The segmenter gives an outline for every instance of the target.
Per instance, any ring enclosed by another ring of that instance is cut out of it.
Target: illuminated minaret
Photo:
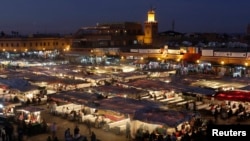
[[[158,24],[156,20],[155,19],[155,13],[154,9],[152,9],[148,11],[147,15],[148,17],[147,16],[147,21],[145,21],[144,26],[144,43],[147,44],[151,44],[153,43],[153,39],[157,36],[158,32]]]

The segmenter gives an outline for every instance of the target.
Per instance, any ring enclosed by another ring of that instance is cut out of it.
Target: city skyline
[[[93,0],[76,0],[72,1],[66,0],[56,0],[52,1],[46,0],[41,1],[25,0],[20,1],[2,1],[0,7],[0,30],[9,33],[12,31],[16,31],[21,34],[40,33],[74,33],[81,27],[90,26],[94,26],[98,23],[106,23],[123,22],[127,21],[132,22],[137,22],[143,24],[147,19],[147,11],[151,8],[155,8],[156,18],[159,24],[159,32],[171,30],[173,21],[175,24],[175,31],[187,33],[194,32],[206,32],[229,33],[246,33],[247,26],[250,22],[250,1],[241,0],[237,1],[233,0],[222,0],[218,1],[214,0],[205,0],[201,1],[197,0],[179,0],[175,1],[171,0],[140,0],[132,1],[134,0],[119,1],[107,0],[103,1]]]

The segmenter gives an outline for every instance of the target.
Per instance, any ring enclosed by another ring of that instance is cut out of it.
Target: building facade
[[[73,38],[72,47],[72,49],[83,48],[91,48],[120,47],[137,45],[142,43],[142,40],[139,40],[136,38],[142,36],[143,32],[143,29],[141,24],[133,22],[124,22],[123,23],[119,23],[99,24],[95,25],[97,26],[89,27],[84,27],[79,29],[75,34]]]
[[[142,24],[135,22],[107,23],[100,24],[90,27],[82,27],[72,36],[56,36],[36,35],[28,37],[14,37],[0,36],[0,51],[5,52],[17,52],[40,51],[55,50],[70,51],[66,53],[69,56],[99,56],[100,58],[110,55],[115,55],[127,59],[155,58],[158,60],[169,60],[194,62],[199,61],[217,62],[215,64],[224,64],[222,65],[231,64],[250,65],[250,53],[249,46],[237,47],[242,45],[238,42],[235,42],[235,38],[230,39],[230,36],[216,34],[212,33],[199,33],[187,35],[173,31],[158,33],[158,23],[156,19],[156,12],[151,8],[147,13],[147,19],[144,23],[144,29]],[[182,45],[182,42],[192,41],[192,44],[188,44]],[[202,41],[205,41],[207,45],[200,46]],[[215,45],[210,49],[206,47],[210,45],[208,44]],[[210,40],[215,42],[208,43]],[[221,45],[217,44],[221,41]]]
[[[69,50],[71,45],[71,37],[62,37],[56,36],[58,37],[53,36],[41,35],[33,35],[35,36],[23,37],[4,37],[0,38],[0,50],[4,52],[18,52],[37,51],[58,50],[61,51],[65,50]]]

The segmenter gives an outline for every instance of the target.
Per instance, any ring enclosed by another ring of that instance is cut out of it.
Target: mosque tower
[[[152,8],[148,11],[147,16],[147,21],[145,21],[144,26],[144,43],[150,45],[153,43],[153,39],[157,36],[158,32],[158,23],[155,19],[155,12],[153,8]]]

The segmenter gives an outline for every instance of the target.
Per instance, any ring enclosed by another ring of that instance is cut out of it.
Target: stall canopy
[[[7,89],[8,87],[8,85],[6,85],[0,82],[0,89]]]
[[[17,111],[21,111],[31,113],[37,112],[41,112],[41,111],[45,110],[45,109],[38,107],[34,106],[30,106],[28,107],[24,107],[20,109],[17,109]]]
[[[183,91],[181,92],[185,95],[192,95],[190,96],[194,95],[194,96],[198,94],[201,95],[212,96],[215,92],[215,90],[207,88],[196,87],[190,86],[186,86],[186,89]]]
[[[109,85],[111,86],[101,86],[95,87],[95,90],[98,92],[104,93],[108,93],[118,96],[125,96],[125,95],[129,97],[134,97],[138,94],[143,94],[146,92],[143,90],[139,90],[135,88],[125,88],[117,86],[113,86]]]
[[[99,103],[97,107],[92,107],[95,108],[105,110],[110,110],[118,112],[124,114],[132,114],[132,115],[138,110],[148,107],[159,107],[159,104],[149,101],[137,100],[129,98],[117,97],[113,97],[111,98],[110,98],[99,101]]]
[[[226,100],[235,101],[250,102],[250,91],[236,90],[232,91],[221,91],[217,92],[214,96],[215,99],[220,100]]]
[[[170,127],[175,127],[184,122],[191,120],[191,119],[194,115],[194,112],[184,111],[168,110],[155,108],[147,108],[145,109],[139,110],[135,113],[134,118],[134,120],[138,120],[144,122],[156,124],[159,124]]]
[[[55,101],[62,102],[69,102],[81,104],[86,104],[92,101],[97,100],[97,95],[88,93],[86,92],[79,92],[73,91],[69,91],[67,92],[63,92],[49,95],[49,98]]]
[[[13,78],[9,79],[0,79],[0,82],[3,86],[3,84],[7,86],[8,86],[9,89],[14,89],[18,90],[22,92],[31,91],[29,90],[34,90],[38,89],[38,86],[33,85],[28,82],[27,80],[18,78]]]
[[[129,86],[130,86],[143,89],[146,90],[160,91],[163,90],[171,90],[171,86],[165,82],[157,80],[139,79],[141,80],[137,80],[132,82],[125,83]]]

